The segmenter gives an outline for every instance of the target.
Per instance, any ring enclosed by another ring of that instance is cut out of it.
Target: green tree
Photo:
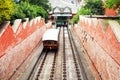
[[[90,13],[90,9],[87,9],[81,8],[72,19],[72,23],[74,24],[78,22],[79,19],[79,15],[89,15]]]
[[[90,9],[93,14],[96,15],[103,15],[104,13],[104,9],[103,5],[104,7],[102,0],[86,0],[85,5],[83,7],[86,9]]]
[[[30,3],[35,5],[42,6],[44,10],[49,11],[51,10],[51,6],[49,2],[49,0],[28,0]]]
[[[74,16],[72,20],[73,24],[78,22],[79,18],[79,15],[89,15],[91,13],[94,15],[103,15],[104,13],[104,9],[103,5],[102,0],[86,0],[84,6],[82,6],[75,16]]]
[[[7,20],[10,20],[11,19],[11,15],[16,13],[17,11],[17,7],[16,3],[12,0],[0,0],[0,24]]]
[[[120,6],[120,0],[107,0],[105,4],[106,9],[107,8],[111,8],[116,9]]]
[[[40,6],[30,4],[28,1],[21,1],[18,5],[18,12],[16,12],[15,16],[14,14],[12,18],[15,19],[23,19],[24,21],[24,18],[28,18],[31,19],[36,17],[37,16],[42,16],[43,17],[48,13]]]
[[[46,13],[43,17],[46,19],[48,19],[49,12],[51,11],[51,3],[50,5],[49,0],[28,0],[31,4],[40,6],[45,10],[43,12],[47,11],[46,12]]]

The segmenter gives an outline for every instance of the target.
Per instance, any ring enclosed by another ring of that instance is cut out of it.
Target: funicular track
[[[67,78],[66,65],[66,60],[65,47],[65,31],[63,27],[63,80],[68,80],[65,78]]]
[[[27,80],[46,80],[44,78],[46,77],[43,77],[43,75],[46,76],[44,75],[48,76],[46,78],[49,78],[49,80],[53,80],[55,67],[56,61],[56,57],[57,51],[55,51],[43,50],[36,63],[34,66],[34,67],[29,76]],[[45,70],[46,70],[50,71],[47,73],[47,72],[44,74]],[[50,59],[51,56],[52,59]],[[47,65],[47,70],[46,68]],[[48,68],[49,67],[51,68]]]
[[[83,80],[83,77],[81,72],[80,71],[79,65],[75,54],[74,46],[75,46],[73,42],[73,40],[69,30],[68,29],[67,27],[68,35],[70,43],[70,45],[72,52],[74,63],[76,72],[78,79],[79,80]]]
[[[59,43],[60,45],[58,51],[54,50],[51,51],[47,50],[43,50],[35,64],[33,69],[30,74],[27,80],[89,80],[86,77],[84,72],[83,72],[81,68],[82,68],[79,60],[77,56],[78,56],[77,53],[75,45],[70,31],[67,27],[63,27],[60,29],[60,33],[59,38],[60,39]]]
[[[63,33],[64,31],[63,38],[64,36],[63,41],[64,42],[63,45],[64,43],[63,48],[63,64],[67,65],[66,66],[62,65],[66,68],[64,69],[63,67],[63,71],[66,70],[66,72],[64,73],[67,73],[62,75],[67,75],[62,77],[64,77],[63,80],[87,80],[86,76],[82,76],[85,74],[83,73],[82,73],[81,69],[82,71],[81,67],[82,68],[80,63],[79,65],[80,62],[77,56],[78,56],[78,54],[77,50],[75,46],[75,44],[70,31],[67,26],[66,28],[65,26]]]
[[[26,79],[29,80],[53,80],[56,66],[56,58],[58,50],[52,50],[42,49],[44,50],[40,53],[39,57],[36,62],[31,72],[30,73],[28,78]]]
[[[74,62],[75,66],[78,79],[79,80],[88,80],[87,76],[85,72],[85,67],[84,69],[83,64],[80,58],[80,57],[77,47],[73,38],[73,35],[71,30],[67,28],[68,33],[70,42],[71,43],[71,47],[73,55]]]

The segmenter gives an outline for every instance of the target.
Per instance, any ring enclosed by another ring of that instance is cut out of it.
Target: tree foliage
[[[49,13],[48,15],[48,13],[51,8],[49,3],[48,0],[40,1],[42,0],[0,0],[0,23],[1,23],[7,20],[11,20],[12,24],[15,19],[20,19],[24,20],[24,18],[29,18],[31,19],[37,16],[40,16],[44,18],[48,18]]]
[[[31,4],[35,5],[42,6],[43,10],[44,8],[44,11],[48,12],[43,16],[45,19],[48,19],[49,13],[51,10],[51,3],[50,5],[49,0],[28,0]]]
[[[73,24],[77,23],[79,19],[79,15],[89,15],[90,11],[90,9],[87,9],[81,8],[72,19]]]
[[[45,17],[47,13],[41,6],[33,5],[31,4],[27,1],[21,1],[18,5],[17,3],[18,7],[18,12],[15,13],[17,14],[12,15],[12,20],[11,20],[13,23],[14,19],[22,19],[23,22],[24,20],[24,18],[28,18],[31,19],[36,17],[37,16]]]
[[[107,0],[105,4],[106,9],[107,8],[111,8],[116,9],[120,6],[120,0]]]
[[[49,2],[49,0],[28,0],[30,3],[35,5],[42,6],[44,10],[49,11],[51,10],[51,6]]]
[[[25,14],[25,17],[29,17],[31,19],[37,16],[43,16],[41,17],[45,16],[46,12],[41,6],[33,5],[26,1],[25,2],[21,2],[19,5],[19,7],[20,5],[19,10],[22,10],[23,14]]]
[[[75,16],[74,16],[72,20],[73,24],[78,22],[79,16],[80,15],[89,15],[91,13],[94,15],[103,15],[104,14],[104,10],[102,0],[86,0],[84,6],[82,6]]]
[[[104,9],[103,5],[104,7],[102,0],[86,0],[86,2],[84,6],[82,6],[86,9],[90,9],[93,14],[96,15],[103,15],[104,13]]]
[[[11,15],[15,14],[17,11],[17,6],[13,0],[0,0],[0,23],[4,22],[6,20],[10,20],[11,19]]]

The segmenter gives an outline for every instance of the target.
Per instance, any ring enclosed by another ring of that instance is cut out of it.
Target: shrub
[[[34,18],[38,16],[43,16],[41,17],[47,18],[48,16],[48,15],[47,11],[44,10],[42,6],[35,5],[31,4],[26,0],[22,0],[18,3],[17,4],[12,0],[0,0],[0,23],[5,22],[3,21],[10,20],[12,25],[15,19],[22,19],[22,21],[26,20],[23,18],[29,18],[30,19]]]
[[[47,13],[41,6],[33,5],[26,1],[23,2],[22,0],[18,5],[18,12],[15,13],[17,14],[12,15],[12,20],[16,19],[20,19],[24,20],[25,17],[26,19],[26,17],[30,19],[35,18],[37,16],[42,16],[42,17],[46,16],[46,12]]]
[[[37,12],[37,16],[41,16],[45,18],[49,17],[48,16],[48,14],[41,6],[37,6],[35,7]]]
[[[75,24],[77,23],[79,19],[79,15],[89,15],[90,14],[90,10],[88,9],[81,8],[72,19],[72,23]]]
[[[90,9],[94,16],[95,15],[103,15],[104,13],[104,9],[103,5],[104,7],[102,0],[86,0],[86,3],[83,7],[86,9]]]
[[[112,8],[117,9],[120,5],[120,0],[107,0],[105,4],[105,7],[108,8]]]
[[[89,15],[91,13],[94,15],[103,15],[104,14],[104,10],[102,1],[100,0],[85,0],[85,5],[83,6],[82,7],[73,18],[72,20],[73,24],[78,22],[79,18],[79,15]]]
[[[117,13],[120,14],[120,8],[119,10],[120,4],[120,0],[108,0],[106,1],[104,6],[106,7],[104,8],[110,8],[115,9],[119,12]]]
[[[7,20],[10,20],[11,19],[11,15],[16,13],[17,11],[17,6],[13,0],[0,0],[0,24]]]

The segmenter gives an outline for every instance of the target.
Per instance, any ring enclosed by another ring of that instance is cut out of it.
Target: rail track
[[[84,76],[85,74],[86,73],[82,72],[81,65],[77,56],[78,56],[75,48],[76,48],[74,43],[72,37],[71,33],[67,27],[61,28],[60,30],[59,41],[59,45],[60,43],[58,51],[50,50],[43,50],[35,64],[33,69],[30,74],[27,80],[86,80],[88,79]]]
[[[40,56],[39,57],[39,58],[36,63],[28,78],[27,80],[47,80],[49,77],[49,80],[54,80],[52,79],[54,76],[55,65],[56,61],[55,63],[56,59],[57,51],[55,51],[43,50]]]

